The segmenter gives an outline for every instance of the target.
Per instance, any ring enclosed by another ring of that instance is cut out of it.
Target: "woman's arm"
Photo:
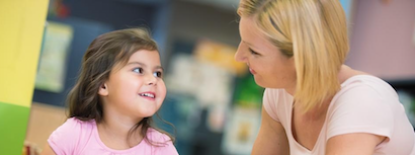
[[[52,149],[49,144],[46,144],[42,151],[41,155],[56,155],[56,154]]]
[[[260,129],[256,140],[254,144],[253,149],[251,154],[254,155],[289,155],[289,149],[288,140],[284,129],[282,125],[278,122],[272,119],[269,115],[265,110],[266,109],[262,108],[262,119]]]
[[[386,137],[374,135],[375,134],[363,133],[353,133],[351,134],[347,134],[335,136],[329,139],[327,143],[326,150],[326,155],[352,155],[350,154],[357,155],[373,155],[376,146],[386,139]]]

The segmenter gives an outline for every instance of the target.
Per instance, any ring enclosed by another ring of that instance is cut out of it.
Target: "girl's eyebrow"
[[[164,70],[165,69],[161,66],[157,66],[154,68],[162,70],[163,72]]]
[[[127,63],[127,65],[132,65],[137,64],[141,66],[145,67],[147,66],[143,63],[135,61]],[[164,71],[164,68],[161,66],[157,66],[153,68],[158,69],[162,69],[160,70]]]
[[[132,62],[127,63],[127,65],[129,65],[138,64],[138,65],[146,67],[147,66],[143,63],[135,61]]]

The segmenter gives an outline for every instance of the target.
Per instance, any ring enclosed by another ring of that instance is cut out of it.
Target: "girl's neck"
[[[143,135],[141,135],[141,127],[138,127],[137,130],[132,130],[139,121],[139,120],[129,118],[129,117],[116,116],[112,116],[104,115],[103,119],[101,122],[97,123],[97,127],[99,135],[102,141],[106,146],[110,148],[119,150],[126,149],[133,147],[137,145],[142,141],[143,137]]]

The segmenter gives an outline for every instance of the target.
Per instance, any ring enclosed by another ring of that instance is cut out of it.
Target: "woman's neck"
[[[295,102],[293,104],[293,108],[296,113],[300,113],[301,116],[305,116],[303,118],[308,121],[313,120],[320,120],[321,118],[324,119],[325,117],[333,97],[329,98],[328,98],[315,107],[310,109],[306,111],[301,105],[301,103]]]

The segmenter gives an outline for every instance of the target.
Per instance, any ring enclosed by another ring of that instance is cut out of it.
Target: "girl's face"
[[[240,22],[239,26],[241,41],[236,54],[235,53],[235,58],[237,61],[246,63],[249,67],[250,72],[253,74],[256,83],[260,86],[266,88],[282,88],[291,89],[295,88],[296,79],[296,75],[293,57],[288,57],[284,55],[277,47],[272,44],[260,30],[254,25],[255,21],[250,17],[246,17],[242,16]]]
[[[104,114],[113,113],[130,116],[141,119],[145,117],[149,117],[157,112],[166,96],[166,88],[163,79],[163,70],[161,66],[159,54],[157,51],[140,50],[133,53],[124,67],[120,64],[116,65],[110,74],[109,78],[101,87],[99,91],[102,101],[103,99]]]

